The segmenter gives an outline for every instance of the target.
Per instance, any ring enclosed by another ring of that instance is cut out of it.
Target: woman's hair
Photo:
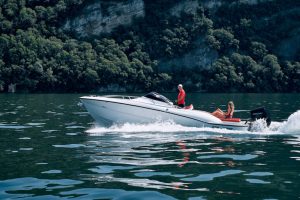
[[[231,108],[232,109],[234,109],[234,105],[233,101],[229,101],[228,104]]]

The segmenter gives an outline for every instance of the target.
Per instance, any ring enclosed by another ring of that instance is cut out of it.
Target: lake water
[[[0,94],[0,199],[162,199],[187,199],[191,200],[212,199],[300,199],[300,110],[300,94],[198,94],[188,94],[188,103],[193,103],[195,108],[212,111],[217,107],[226,108],[227,100],[234,100],[236,107],[235,117],[249,118],[248,111],[264,105],[270,112],[273,121],[269,129],[257,126],[257,130],[250,132],[241,132],[217,129],[185,127],[169,122],[159,122],[147,125],[132,124],[110,127],[102,127],[96,126],[86,110],[78,105],[80,94]],[[175,99],[177,94],[164,94],[171,99]]]

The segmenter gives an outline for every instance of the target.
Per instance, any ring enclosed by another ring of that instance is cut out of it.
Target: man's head
[[[183,85],[181,84],[178,85],[178,90],[182,90],[183,89]]]

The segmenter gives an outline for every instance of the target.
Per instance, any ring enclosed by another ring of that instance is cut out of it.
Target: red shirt
[[[182,88],[179,92],[178,97],[178,103],[177,101],[178,105],[183,104],[185,104],[185,99],[186,95],[184,90]]]

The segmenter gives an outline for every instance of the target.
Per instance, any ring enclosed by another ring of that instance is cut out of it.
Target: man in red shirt
[[[182,84],[179,84],[178,87],[179,92],[177,101],[177,105],[182,108],[185,106],[185,99],[186,95],[184,90]]]

